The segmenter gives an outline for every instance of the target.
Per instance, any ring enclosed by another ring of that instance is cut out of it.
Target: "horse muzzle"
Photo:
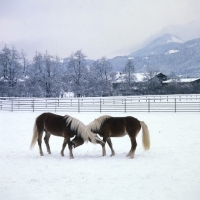
[[[73,148],[76,148],[76,144],[72,141],[71,143]]]

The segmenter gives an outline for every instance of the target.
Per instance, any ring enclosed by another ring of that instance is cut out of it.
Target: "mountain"
[[[161,47],[171,47],[176,46],[180,44],[184,43],[182,39],[181,39],[177,36],[169,34],[164,34],[163,36],[156,39],[148,45],[145,47],[137,51],[130,54],[129,57],[135,56],[139,56],[139,57],[147,55],[158,54],[160,53]]]
[[[174,71],[177,75],[198,76],[200,77],[200,39],[195,39],[185,42],[178,37],[173,35],[168,34],[164,34],[163,36],[151,42],[150,44],[143,48],[126,56],[119,56],[109,60],[112,63],[114,71],[122,71],[128,59],[132,58],[134,63],[136,72],[145,72],[149,68],[154,69],[166,74],[169,74]]]

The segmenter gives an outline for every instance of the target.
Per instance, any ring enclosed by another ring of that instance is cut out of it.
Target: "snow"
[[[144,82],[144,81],[146,77],[147,76],[143,73],[134,73],[134,74],[136,78],[136,82]]]
[[[179,38],[174,36],[170,36],[172,37],[168,40],[167,39],[167,43],[170,43],[174,42],[179,43],[183,43],[183,41]]]
[[[117,74],[116,72],[115,79],[114,83],[120,83],[125,81],[125,74],[121,73],[118,72]],[[134,77],[136,78],[135,81],[136,82],[144,82],[146,75],[143,73],[133,73]]]
[[[199,78],[179,78],[181,79],[177,79],[176,82],[188,83],[193,82],[199,80]],[[170,79],[162,82],[165,83],[170,83],[175,81],[171,79]]]
[[[200,165],[200,132],[199,113],[91,113],[66,113],[78,119],[87,124],[96,118],[104,114],[108,114],[114,116],[126,116],[131,115],[141,120],[145,121],[149,128],[151,139],[151,149],[144,152],[141,141],[141,131],[137,138],[138,144],[134,159],[127,158],[126,155],[130,149],[130,142],[128,136],[117,138],[112,138],[113,145],[116,153],[115,157],[110,157],[110,149],[106,144],[107,156],[101,157],[101,146],[87,143],[73,150],[74,159],[69,159],[69,152],[67,147],[65,151],[65,158],[60,155],[63,138],[51,136],[50,143],[52,154],[48,155],[43,141],[43,150],[45,155],[42,158],[39,154],[38,144],[32,151],[29,148],[32,136],[32,131],[34,120],[40,113],[24,113],[0,112],[0,192],[2,200],[36,200],[40,199],[57,200],[71,200],[75,199],[82,200],[112,200],[130,199],[153,200],[157,199],[168,200],[186,200],[190,199],[195,200],[200,200],[200,173],[199,169]]]
[[[180,82],[193,82],[199,80],[199,78],[182,78],[181,77]]]
[[[63,98],[72,97],[74,97],[74,93],[72,92],[64,92]]]
[[[165,53],[167,55],[179,52],[179,50],[170,50]]]

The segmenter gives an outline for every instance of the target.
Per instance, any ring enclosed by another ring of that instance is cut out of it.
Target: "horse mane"
[[[88,141],[90,137],[90,139],[95,143],[95,140],[94,142],[92,134],[91,132],[86,125],[85,125],[80,121],[79,120],[68,115],[65,115],[64,118],[66,121],[66,123],[67,127],[70,123],[70,128],[71,130],[76,132],[77,135],[81,137],[84,141]]]
[[[89,129],[90,130],[93,132],[98,132],[105,121],[109,118],[110,118],[112,117],[108,115],[104,115],[100,117],[89,123],[87,126]]]

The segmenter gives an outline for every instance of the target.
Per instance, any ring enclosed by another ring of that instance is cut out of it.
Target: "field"
[[[102,113],[65,113],[77,118],[86,124],[103,114],[108,114],[114,116],[126,116],[131,115],[146,123],[150,131],[151,147],[149,151],[144,151],[141,142],[141,131],[137,138],[138,145],[134,159],[127,158],[126,155],[130,149],[130,142],[128,136],[112,139],[113,144],[116,154],[114,157],[110,157],[110,149],[106,144],[107,156],[101,157],[101,146],[87,143],[73,150],[74,159],[69,159],[69,152],[67,147],[65,150],[65,157],[61,157],[60,152],[63,140],[62,138],[51,136],[50,143],[52,154],[48,155],[43,141],[43,150],[45,155],[42,158],[39,154],[38,144],[32,151],[29,148],[32,136],[32,131],[34,120],[41,113],[5,112],[0,112],[0,192],[2,200],[36,200],[40,199],[57,200],[70,200],[74,199],[83,200],[109,200],[113,199],[117,200],[128,199],[154,200],[158,199],[167,200],[200,200],[200,113]]]

